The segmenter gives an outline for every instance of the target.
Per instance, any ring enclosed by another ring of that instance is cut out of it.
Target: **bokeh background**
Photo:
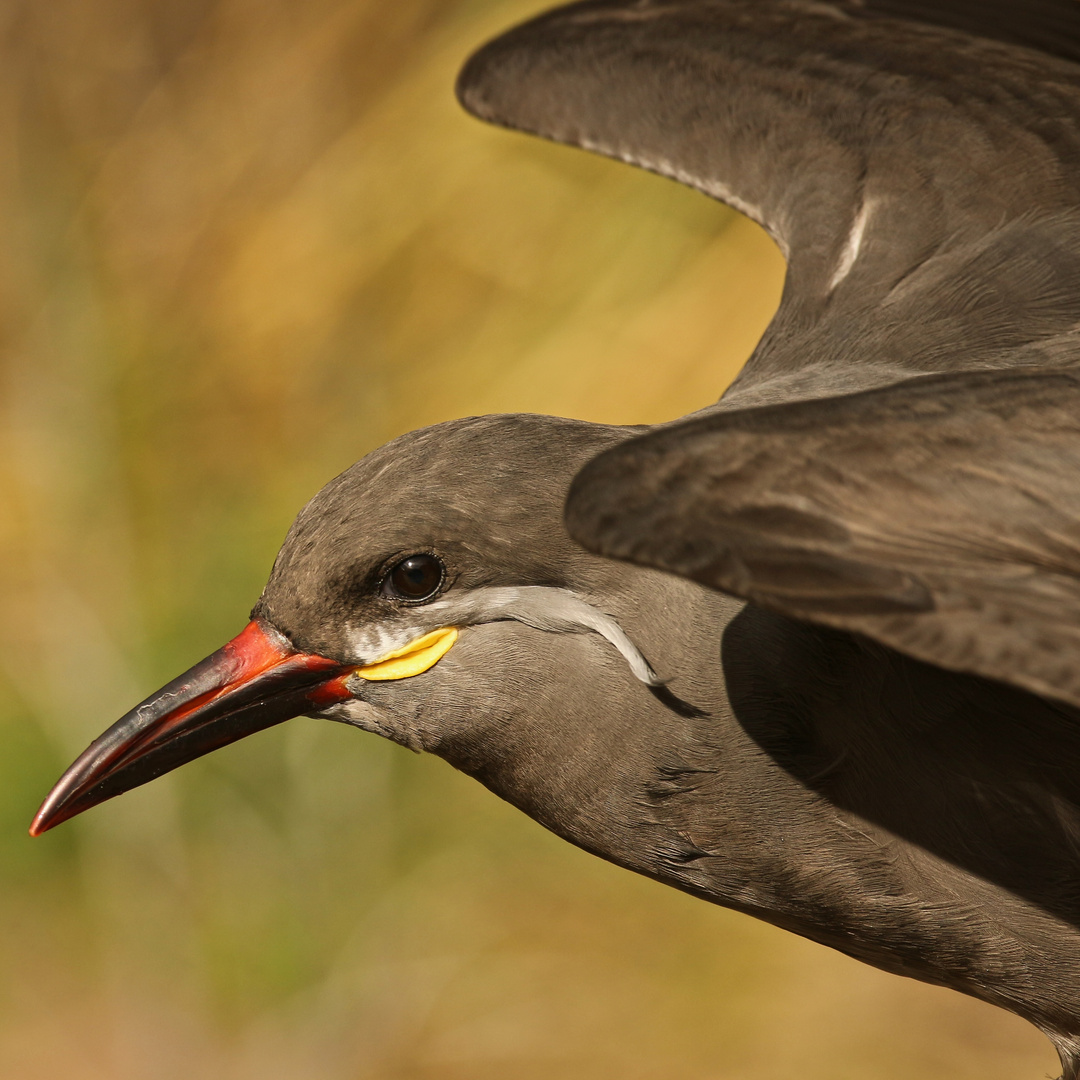
[[[458,110],[451,92],[457,66],[477,43],[542,5],[513,0],[6,0],[0,3],[0,591],[0,1078],[13,1080],[765,1080],[1042,1077],[1057,1072],[1048,1044],[1018,1020],[956,995],[884,975],[821,948],[617,870],[563,844],[450,768],[335,724],[300,719],[211,756],[32,842],[24,831],[39,800],[69,760],[122,711],[240,629],[294,512],[319,486],[373,446],[411,428],[478,411],[539,411],[624,423],[667,420],[715,399],[749,352],[779,299],[783,265],[769,239],[738,215],[674,184],[580,153],[481,126]]]

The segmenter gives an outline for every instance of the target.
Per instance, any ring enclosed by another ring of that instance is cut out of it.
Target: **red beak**
[[[320,656],[298,652],[270,625],[256,619],[235,638],[132,710],[94,741],[60,778],[36,814],[29,833],[34,837],[90,807],[147,782],[180,765],[255,732],[351,697],[344,684],[354,667]]]

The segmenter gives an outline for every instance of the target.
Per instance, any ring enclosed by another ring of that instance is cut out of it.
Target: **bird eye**
[[[393,567],[383,581],[382,592],[384,596],[414,602],[428,599],[438,591],[444,580],[445,568],[441,560],[432,554],[420,553],[405,557]]]

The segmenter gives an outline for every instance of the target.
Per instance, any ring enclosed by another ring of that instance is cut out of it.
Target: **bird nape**
[[[458,97],[478,117],[608,155],[675,178],[740,209],[768,228],[789,260],[781,310],[720,403],[653,432],[537,416],[474,417],[409,434],[376,451],[326,486],[296,518],[247,627],[232,641],[129,713],[92,744],[49,794],[31,828],[35,834],[208,751],[301,713],[340,721],[442,757],[571,842],[623,866],[820,941],[886,970],[947,986],[1019,1013],[1055,1042],[1067,1080],[1080,1079],[1080,498],[1080,377],[1080,65],[1080,7],[1070,0],[1016,4],[893,0],[592,0],[545,14],[489,43],[464,66]]]

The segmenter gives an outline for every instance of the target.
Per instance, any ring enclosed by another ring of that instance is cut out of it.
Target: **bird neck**
[[[1076,851],[1064,826],[1049,830],[1019,746],[1015,762],[992,759],[976,734],[989,724],[1012,725],[1021,713],[1043,738],[1069,739],[1071,727],[1037,701],[1003,700],[1004,690],[980,680],[943,682],[941,673],[853,639],[747,608],[679,607],[697,647],[696,662],[678,671],[668,685],[675,702],[626,677],[626,666],[597,640],[577,635],[549,638],[546,659],[564,673],[566,681],[528,677],[501,684],[500,707],[432,749],[558,835],[614,863],[722,905],[741,910],[894,972],[953,987],[1036,1018],[1016,989],[1034,974],[1060,988],[1062,1031],[1070,1010],[1080,1010],[1072,972],[1080,969],[1080,938],[1074,892]],[[678,653],[680,621],[654,609],[648,627],[620,619],[662,670],[665,641]],[[1021,814],[978,812],[980,780],[1003,772],[1014,795],[1031,805]],[[502,655],[516,651],[505,635],[527,636],[528,630],[491,627]],[[981,946],[990,935],[1002,945],[991,956]],[[716,641],[715,657],[702,655],[701,641]],[[890,714],[899,707],[911,720],[905,727]]]
[[[652,690],[631,677],[624,662],[596,635],[543,635],[543,665],[533,669],[519,662],[514,677],[480,687],[471,700],[457,705],[470,713],[469,725],[451,734],[441,722],[438,742],[426,746],[564,839],[611,862],[716,902],[777,920],[802,931],[819,915],[809,892],[794,886],[787,866],[794,846],[809,846],[838,830],[835,810],[769,754],[733,712],[725,685],[721,640],[743,605],[719,594],[666,577],[645,605],[621,604],[613,593],[611,606],[622,625],[668,682]],[[538,656],[536,631],[506,623],[470,629],[475,638],[490,638],[490,657]],[[472,670],[506,671],[493,663],[472,665]],[[769,678],[769,658],[763,654],[759,674]]]

